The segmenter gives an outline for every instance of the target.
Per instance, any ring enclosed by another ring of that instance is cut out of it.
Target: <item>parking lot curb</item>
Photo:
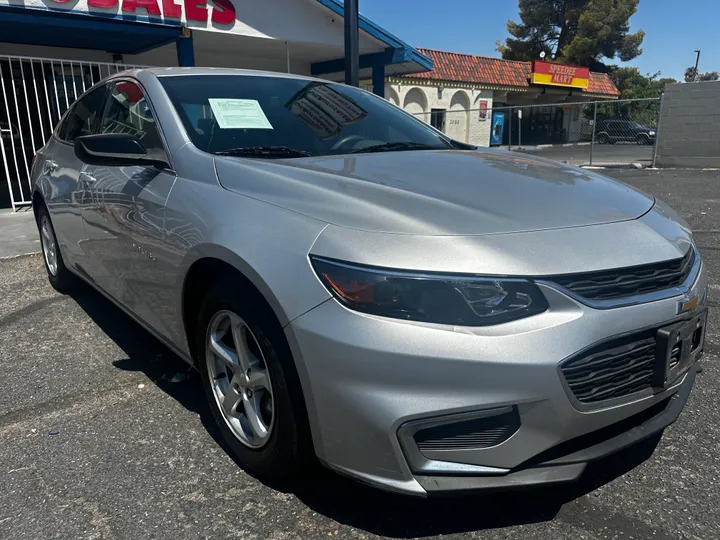
[[[5,256],[0,256],[0,261],[4,261],[16,259],[24,257],[35,256],[35,255],[39,255],[42,253],[39,251],[32,251],[34,252],[22,253],[13,255]]]

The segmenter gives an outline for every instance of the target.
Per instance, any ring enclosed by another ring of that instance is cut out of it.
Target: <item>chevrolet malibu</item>
[[[579,477],[587,464],[660,432],[678,418],[693,384],[705,337],[707,276],[687,223],[661,201],[597,174],[552,161],[468,146],[452,140],[382,99],[356,88],[298,76],[233,70],[168,68],[128,71],[109,78],[79,97],[33,162],[34,204],[49,281],[62,292],[79,279],[93,286],[200,372],[203,391],[230,452],[247,470],[266,478],[291,476],[315,456],[327,467],[381,488],[414,495],[571,482]]]

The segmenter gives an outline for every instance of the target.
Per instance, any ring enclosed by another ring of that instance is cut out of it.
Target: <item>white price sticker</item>
[[[217,122],[218,126],[222,129],[273,129],[258,101],[249,99],[231,99],[209,98],[209,103]]]

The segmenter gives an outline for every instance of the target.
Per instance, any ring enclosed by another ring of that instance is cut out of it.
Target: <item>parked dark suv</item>
[[[650,144],[654,143],[656,133],[654,129],[650,128],[639,123],[624,119],[611,119],[609,120],[603,120],[598,122],[596,132],[596,142],[603,144],[613,144],[617,142],[637,142],[637,144]]]

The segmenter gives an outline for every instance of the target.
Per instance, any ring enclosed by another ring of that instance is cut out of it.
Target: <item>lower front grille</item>
[[[656,341],[655,337],[656,329],[605,343],[590,350],[578,357],[567,361],[561,365],[561,371],[570,390],[580,403],[590,404],[629,395],[652,388],[652,382],[655,364]]]
[[[498,445],[506,440],[520,428],[520,419],[517,409],[513,408],[511,412],[488,417],[474,419],[432,427],[420,430],[414,435],[415,441],[420,451],[453,450],[462,450],[487,448]]]

